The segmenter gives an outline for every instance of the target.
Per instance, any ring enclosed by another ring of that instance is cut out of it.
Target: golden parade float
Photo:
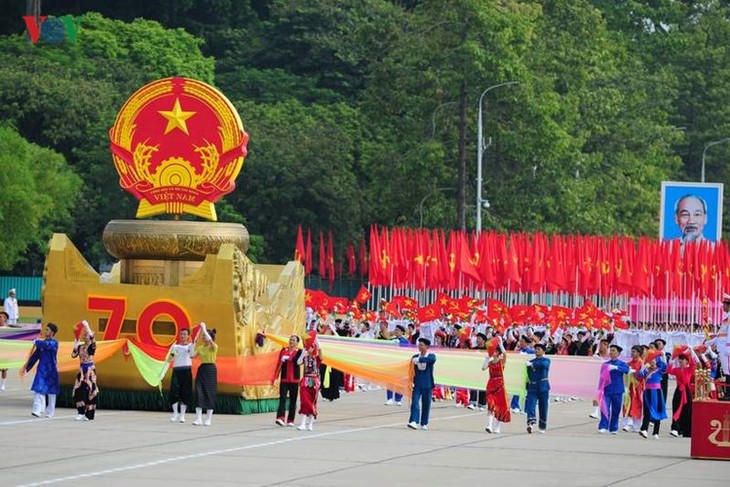
[[[137,220],[113,220],[106,226],[101,240],[109,253],[119,260],[108,273],[100,274],[92,268],[66,235],[54,234],[49,244],[41,299],[44,321],[57,323],[59,342],[73,342],[75,322],[87,320],[108,357],[97,357],[101,409],[169,409],[162,392],[169,386],[169,373],[160,385],[160,372],[168,349],[182,328],[194,329],[201,321],[217,330],[219,382],[216,412],[240,414],[275,410],[277,392],[270,383],[275,345],[269,341],[262,347],[256,346],[257,332],[264,328],[279,335],[305,332],[304,269],[296,260],[284,265],[254,265],[246,256],[250,238],[244,225],[218,222],[214,203],[233,190],[244,161],[248,137],[233,105],[217,89],[199,81],[182,78],[171,78],[154,81],[135,92],[122,107],[110,132],[111,150],[122,188],[138,198]],[[71,406],[75,371],[62,367],[60,405]],[[181,221],[185,213],[208,221]],[[167,214],[173,219],[142,219]],[[58,363],[65,362],[61,346]]]

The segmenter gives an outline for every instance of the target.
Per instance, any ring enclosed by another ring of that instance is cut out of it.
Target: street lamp
[[[702,156],[701,175],[701,182],[705,183],[705,164],[706,152],[709,147],[729,141],[730,137],[725,138],[707,143],[703,150]]]
[[[437,188],[423,197],[419,205],[419,213],[420,217],[419,222],[419,228],[422,228],[423,218],[423,205],[426,199],[440,191],[452,190],[455,188],[447,187],[440,187],[442,188]]]
[[[483,115],[482,111],[483,103],[483,99],[486,94],[493,89],[505,86],[520,84],[515,81],[511,81],[494,85],[489,87],[483,91],[479,99],[478,128],[478,150],[477,173],[477,190],[476,205],[477,209],[476,220],[476,231],[478,235],[481,231],[482,227],[482,206],[483,202],[482,197],[482,164],[485,147],[483,139],[482,126],[483,128]]]

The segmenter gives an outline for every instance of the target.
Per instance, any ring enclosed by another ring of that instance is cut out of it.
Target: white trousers
[[[48,394],[48,403],[46,406],[46,395],[33,392],[33,397],[32,414],[39,417],[43,416],[45,414],[46,417],[53,417],[55,412],[56,396],[55,394]]]

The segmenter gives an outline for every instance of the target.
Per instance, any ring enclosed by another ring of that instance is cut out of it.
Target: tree
[[[2,180],[3,196],[0,200],[0,246],[3,250],[0,254],[0,270],[11,270],[22,258],[25,252],[31,248],[44,249],[53,229],[70,224],[70,211],[73,207],[80,192],[81,180],[69,167],[61,154],[42,148],[25,140],[13,129],[6,125],[0,125],[0,145],[3,149],[0,153],[0,173]]]

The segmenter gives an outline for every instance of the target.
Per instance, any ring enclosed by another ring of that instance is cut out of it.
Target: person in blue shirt
[[[618,422],[622,407],[624,390],[624,375],[629,372],[629,365],[618,359],[623,347],[616,345],[611,345],[609,349],[609,360],[605,362],[602,367],[606,367],[609,371],[610,377],[610,382],[604,386],[602,400],[605,406],[601,408],[601,416],[597,431],[602,434],[609,432],[614,435],[618,433]],[[607,412],[610,416],[605,416]]]
[[[645,387],[643,395],[643,419],[639,434],[644,438],[648,438],[648,426],[651,421],[653,424],[653,437],[659,440],[660,421],[667,418],[665,401],[661,387],[662,378],[667,368],[666,362],[663,359],[664,351],[655,350],[649,352],[645,358],[644,367],[636,374],[641,378],[645,378]]]
[[[37,361],[38,365],[31,389],[33,393],[32,416],[41,417],[44,413],[47,418],[53,417],[55,410],[56,397],[60,392],[60,382],[57,364],[58,342],[54,337],[58,330],[56,324],[50,323],[46,327],[43,340],[35,340],[33,350],[26,363],[21,369],[21,375],[28,373]],[[46,396],[48,396],[48,403],[46,406]]]
[[[434,385],[434,378],[433,373],[436,360],[436,355],[428,352],[430,344],[430,340],[423,338],[418,338],[418,347],[419,353],[412,356],[412,360],[414,371],[412,396],[409,422],[407,426],[412,429],[418,429],[420,423],[420,428],[424,430],[428,429],[429,416],[432,398],[432,393]]]
[[[395,335],[394,340],[398,342],[399,346],[407,346],[410,344],[407,338],[404,336],[405,332],[405,327],[399,324],[395,326],[394,335]],[[385,405],[392,405],[394,404],[398,406],[402,406],[402,394],[400,394],[391,390],[386,390],[386,400]]]
[[[532,433],[534,429],[536,421],[536,405],[539,411],[539,416],[538,429],[541,434],[546,433],[550,385],[548,375],[549,377],[550,360],[544,356],[545,352],[545,345],[541,343],[536,343],[534,347],[536,357],[526,362],[528,379],[527,386],[527,393],[525,403],[525,408],[527,416],[527,432]]]

